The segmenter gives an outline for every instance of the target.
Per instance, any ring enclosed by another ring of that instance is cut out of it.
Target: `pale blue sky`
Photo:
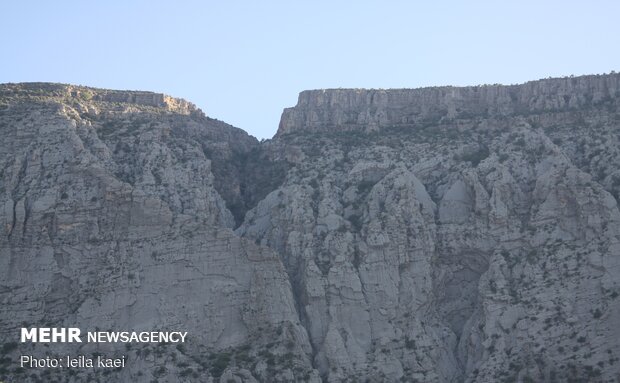
[[[0,2],[0,82],[43,81],[70,83],[109,88],[150,90],[188,99],[204,110],[206,114],[237,126],[260,138],[269,138],[276,132],[282,108],[295,105],[299,91],[307,89],[347,87],[399,88],[438,85],[472,85],[486,83],[515,83],[552,76],[604,73],[620,69],[620,5],[619,1],[340,1],[233,1],[43,1],[15,0]]]

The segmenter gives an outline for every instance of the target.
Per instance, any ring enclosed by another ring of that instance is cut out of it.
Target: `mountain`
[[[620,74],[539,80],[519,85],[380,90],[346,89],[304,91],[295,107],[285,109],[275,138],[260,142],[239,129],[208,117],[188,101],[148,92],[104,90],[71,85],[32,83],[0,85],[0,220],[0,339],[4,356],[0,361],[0,378],[9,381],[80,381],[347,382],[363,381],[444,382],[613,382],[620,378],[620,214],[617,203],[620,193]],[[188,331],[186,344],[19,344],[19,328],[48,326],[119,331]],[[16,362],[23,355],[126,355],[127,367],[118,369],[21,369]]]

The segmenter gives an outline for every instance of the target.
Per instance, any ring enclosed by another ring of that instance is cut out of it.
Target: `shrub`
[[[598,308],[594,311],[593,316],[596,320],[597,319],[601,318],[602,314],[602,312]]]
[[[410,350],[415,348],[415,340],[411,339],[407,337],[405,341],[405,347]]]
[[[486,147],[482,147],[477,150],[468,153],[464,153],[456,158],[462,161],[471,162],[472,166],[476,167],[478,164],[489,156],[489,149]]]
[[[210,371],[213,376],[217,377],[221,376],[224,371],[228,366],[231,359],[230,353],[221,352],[223,353],[219,353],[210,355],[209,359],[213,360],[211,364]]]
[[[5,354],[6,354],[16,349],[17,349],[18,345],[17,342],[7,342],[9,343],[5,343],[2,347],[2,353]]]

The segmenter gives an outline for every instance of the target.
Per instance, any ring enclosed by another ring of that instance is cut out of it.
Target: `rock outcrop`
[[[489,117],[512,116],[586,108],[609,102],[618,98],[620,91],[620,73],[611,75],[587,76],[534,81],[519,85],[491,85],[468,87],[439,87],[415,89],[335,89],[304,91],[299,96],[297,107],[284,109],[278,132],[278,136],[298,131],[310,131],[359,130],[370,131],[388,127],[404,127],[416,125],[431,125],[452,120],[476,117]]]
[[[190,103],[154,93],[110,91],[56,84],[9,84],[0,86],[0,130],[5,138],[0,146],[0,219],[4,230],[0,240],[0,337],[10,361],[23,352],[44,352],[11,344],[22,324],[111,329],[184,328],[191,340],[183,349],[170,346],[105,350],[84,346],[82,354],[103,351],[129,354],[130,366],[106,376],[116,380],[253,381],[582,382],[615,382],[620,376],[620,217],[617,203],[620,190],[618,131],[620,127],[620,74],[535,81],[521,85],[405,90],[323,90],[303,92],[296,107],[285,110],[277,136],[260,143],[240,130],[205,116]],[[5,360],[0,377],[36,381],[41,370],[21,370]],[[52,370],[41,377],[72,381],[102,377],[89,370],[70,377]],[[58,351],[75,352],[75,347],[56,345]]]
[[[141,381],[187,379],[253,376],[263,381],[300,379],[319,380],[309,357],[311,349],[304,327],[300,326],[288,277],[276,253],[233,234],[235,221],[215,185],[213,168],[231,156],[249,152],[259,143],[238,129],[207,118],[196,110],[189,114],[177,107],[188,103],[149,93],[114,92],[55,85],[39,88],[29,84],[14,91],[4,89],[0,121],[3,138],[0,165],[2,172],[0,221],[3,231],[0,241],[0,323],[3,345],[17,341],[20,327],[77,327],[92,331],[96,329],[121,331],[144,330],[188,331],[188,343],[177,349],[175,345],[135,346],[86,344],[78,348],[69,344],[55,344],[50,349],[40,346],[30,349],[21,344],[3,367],[6,380],[49,379],[81,381],[103,380],[107,370],[72,370],[73,376],[64,371],[14,368],[17,353],[50,354],[126,354],[130,367],[114,372],[114,381]],[[218,188],[233,197],[239,181],[218,180]]]

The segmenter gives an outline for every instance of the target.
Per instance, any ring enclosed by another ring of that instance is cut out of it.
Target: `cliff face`
[[[364,130],[369,131],[387,127],[405,127],[420,124],[428,125],[466,118],[487,116],[491,117],[524,115],[592,107],[618,97],[620,90],[620,74],[541,80],[510,86],[496,85],[469,87],[440,87],[416,89],[398,89],[378,90],[356,89],[336,89],[305,91],[300,94],[296,107],[284,109],[277,136],[300,131]]]
[[[209,118],[185,101],[145,92],[120,92],[51,84],[18,84],[0,86],[0,128],[5,139],[0,146],[2,236],[0,240],[0,334],[6,345],[23,323],[106,328],[185,328],[191,341],[187,349],[127,350],[132,362],[116,378],[143,381],[197,377],[219,381],[356,381],[486,382],[505,381],[613,381],[620,376],[620,277],[619,146],[620,113],[619,74],[545,80],[520,85],[408,90],[335,90],[302,92],[297,106],[284,111],[277,137],[261,144],[238,129]],[[22,372],[6,367],[3,377],[28,379]]]
[[[316,366],[334,382],[353,376],[384,380],[413,379],[419,381],[603,381],[616,378],[620,368],[614,360],[620,335],[613,327],[620,314],[618,265],[620,258],[617,198],[619,190],[618,156],[619,100],[617,75],[547,80],[509,87],[439,88],[412,90],[330,90],[303,92],[296,107],[285,110],[276,140],[284,147],[297,148],[302,152],[283,186],[251,210],[239,232],[279,251],[288,270],[301,307],[300,314],[314,348]]]
[[[83,331],[108,330],[118,331],[143,330],[188,331],[188,343],[177,349],[174,345],[141,345],[53,344],[50,348],[19,345],[3,364],[2,379],[20,381],[36,380],[89,381],[100,379],[147,381],[216,376],[224,381],[236,375],[269,380],[280,373],[286,381],[292,368],[268,364],[252,367],[258,352],[296,365],[296,374],[317,380],[309,358],[311,349],[304,329],[299,323],[288,277],[276,253],[233,234],[234,218],[220,192],[232,203],[239,197],[240,173],[237,158],[257,148],[259,142],[238,129],[206,117],[196,109],[189,110],[187,102],[145,92],[113,92],[67,86],[5,85],[0,101],[0,127],[3,136],[0,163],[2,171],[0,220],[3,231],[0,241],[0,316],[1,342],[7,346],[18,340],[19,327],[81,327]],[[69,374],[62,370],[15,368],[18,355],[90,355],[95,352],[113,356],[127,355],[129,367],[118,371],[78,369]]]

